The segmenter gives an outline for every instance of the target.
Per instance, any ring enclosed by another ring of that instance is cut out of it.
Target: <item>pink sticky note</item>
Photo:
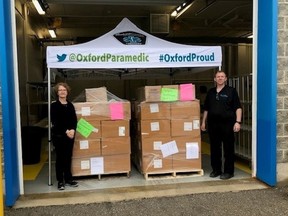
[[[191,84],[180,84],[180,100],[182,101],[195,100],[195,85]]]
[[[110,110],[111,116],[111,120],[115,120],[124,119],[123,103],[119,102],[112,102],[114,103],[110,103]]]

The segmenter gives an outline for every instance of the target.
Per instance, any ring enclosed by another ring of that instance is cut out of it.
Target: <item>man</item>
[[[210,145],[211,161],[212,171],[209,176],[213,178],[220,176],[223,180],[232,178],[234,175],[234,152],[235,154],[234,143],[235,139],[234,134],[235,132],[239,132],[241,127],[242,109],[239,97],[237,92],[235,88],[226,85],[227,77],[225,72],[221,71],[217,71],[215,74],[214,79],[216,86],[210,89],[207,94],[205,100],[203,109],[204,109],[202,122],[201,126],[201,130],[204,131],[208,130]],[[224,166],[222,170],[222,142],[223,144],[224,162]]]

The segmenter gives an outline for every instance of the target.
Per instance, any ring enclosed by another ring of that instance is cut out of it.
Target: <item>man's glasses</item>
[[[216,100],[219,101],[219,93],[216,93]]]

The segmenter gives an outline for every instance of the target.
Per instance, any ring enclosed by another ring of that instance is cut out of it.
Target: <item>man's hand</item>
[[[239,132],[241,128],[241,124],[237,122],[236,121],[233,128],[234,132]]]

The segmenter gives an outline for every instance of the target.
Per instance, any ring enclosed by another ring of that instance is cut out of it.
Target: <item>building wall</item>
[[[277,113],[277,182],[288,182],[288,120],[288,0],[279,0],[278,3],[278,50],[278,80]]]
[[[2,100],[1,91],[2,93],[1,88],[1,81],[0,84],[0,146],[1,154],[2,158],[0,158],[1,160],[1,165],[4,164],[4,159],[3,156],[4,158],[3,154],[4,156],[3,147],[3,134],[2,119]],[[4,167],[2,167],[2,172],[4,169]],[[4,174],[1,175],[4,176]]]

